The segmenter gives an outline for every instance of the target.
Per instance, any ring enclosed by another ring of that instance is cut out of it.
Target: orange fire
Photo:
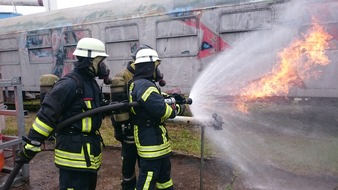
[[[288,93],[290,88],[294,86],[303,87],[303,80],[313,78],[317,78],[321,75],[320,70],[316,66],[320,65],[324,66],[330,63],[330,61],[324,53],[328,46],[328,42],[332,37],[319,25],[315,19],[313,19],[312,28],[305,34],[303,34],[303,38],[295,41],[288,47],[281,51],[278,55],[280,61],[272,70],[270,73],[254,81],[242,89],[241,89],[240,93],[235,102],[235,107],[241,111],[247,113],[248,109],[246,103],[265,98],[275,96],[286,96]]]

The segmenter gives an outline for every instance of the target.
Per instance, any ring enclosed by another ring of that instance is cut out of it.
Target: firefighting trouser
[[[70,189],[77,190],[94,190],[96,189],[97,179],[97,172],[89,171],[76,171],[59,168],[59,182],[60,190],[72,190]]]
[[[134,190],[135,188],[136,183],[135,166],[138,159],[138,155],[137,151],[136,146],[134,143],[130,144],[131,143],[126,143],[122,141],[121,146],[122,144],[121,158],[122,156],[122,180],[121,182],[122,190]]]
[[[171,177],[171,167],[170,156],[165,156],[167,157],[152,160],[140,158],[140,168],[139,175],[136,187],[137,190],[154,190],[156,185],[157,190],[173,190],[173,183]]]

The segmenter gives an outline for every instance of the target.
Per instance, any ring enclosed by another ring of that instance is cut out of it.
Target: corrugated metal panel
[[[11,17],[22,16],[22,14],[13,12],[0,12],[0,19],[9,18]]]

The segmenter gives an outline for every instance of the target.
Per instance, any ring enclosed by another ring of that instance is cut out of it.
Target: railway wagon
[[[92,37],[100,39],[105,43],[107,52],[109,56],[105,61],[111,71],[111,77],[123,68],[131,58],[130,54],[140,44],[147,44],[156,49],[162,60],[161,68],[167,83],[163,91],[178,91],[184,94],[188,94],[197,78],[217,56],[230,50],[243,38],[251,33],[259,33],[262,37],[273,29],[272,23],[285,22],[292,27],[292,22],[279,19],[282,10],[292,2],[288,0],[188,0],[155,0],[151,1],[143,0],[135,1],[129,0],[113,1],[28,15],[0,20],[0,69],[2,79],[8,79],[18,76],[22,78],[23,91],[34,96],[40,90],[39,79],[41,75],[51,73],[61,77],[71,70],[76,59],[72,54],[78,41],[84,37]],[[326,50],[332,63],[327,67],[323,69],[324,77],[319,81],[312,81],[306,84],[307,89],[295,89],[290,92],[290,96],[305,97],[338,97],[338,91],[336,83],[338,79],[338,55],[337,51],[338,41],[338,2],[333,0],[314,1],[310,0],[311,4],[308,9],[309,14],[313,14],[319,17],[319,22],[333,37],[330,41],[330,48]],[[280,49],[275,48],[260,52],[274,60],[276,54]],[[312,21],[307,18],[301,21],[304,28],[310,27]],[[109,93],[110,88],[99,81],[103,88],[103,92]],[[263,66],[272,68],[275,62],[271,61]],[[252,39],[256,44],[260,43],[260,39]],[[300,35],[300,30],[294,30],[295,35]]]

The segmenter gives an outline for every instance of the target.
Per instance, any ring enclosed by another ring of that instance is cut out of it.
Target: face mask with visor
[[[104,79],[108,77],[109,77],[110,71],[107,67],[105,63],[102,61],[107,57],[97,56],[99,57],[95,57],[92,62],[91,70],[93,71],[94,75],[98,77],[100,79]]]
[[[159,68],[159,66],[161,63],[162,62],[158,60],[156,61],[155,62],[155,68],[153,76],[156,83],[157,81],[161,87],[165,86],[166,84],[165,80],[163,80],[164,75],[161,72]]]

